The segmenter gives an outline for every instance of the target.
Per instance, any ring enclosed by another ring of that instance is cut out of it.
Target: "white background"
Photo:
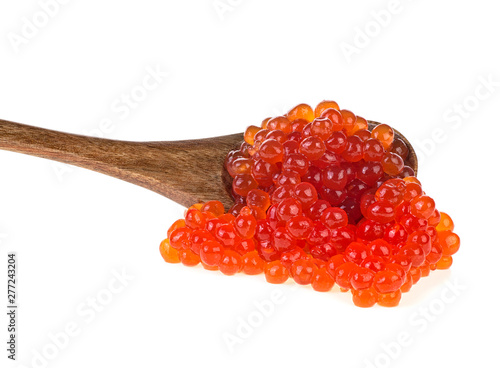
[[[46,160],[0,151],[0,219],[1,365],[6,362],[6,253],[16,251],[19,263],[19,314],[18,361],[26,367],[167,367],[245,367],[266,366],[397,367],[497,365],[498,333],[498,205],[498,149],[500,86],[499,10],[494,1],[399,1],[333,1],[253,1],[221,0],[217,11],[212,0],[196,1],[68,1],[46,17],[40,4],[33,0],[0,3],[0,118],[63,131],[128,140],[177,140],[235,133],[302,102],[313,104],[328,98],[366,118],[390,124],[405,134],[419,150],[420,176],[426,192],[435,198],[439,209],[452,215],[463,244],[450,271],[436,271],[403,296],[399,308],[354,308],[347,293],[316,293],[310,288],[267,284],[262,276],[227,276],[163,262],[157,248],[171,222],[183,215],[182,207],[148,190],[84,169],[54,166]],[[169,73],[130,111],[116,111],[122,97],[141,85],[150,68]],[[111,295],[106,290],[115,277],[113,271],[134,277],[98,312],[89,315],[88,297]],[[238,336],[238,326],[250,318],[260,324],[231,349],[223,336]],[[280,300],[264,318],[255,305],[278,295]],[[67,341],[59,335],[69,324],[80,332]],[[107,132],[96,132],[102,120],[109,119]],[[54,349],[50,336],[60,336],[60,348]],[[35,30],[25,25],[25,18],[38,24]]]

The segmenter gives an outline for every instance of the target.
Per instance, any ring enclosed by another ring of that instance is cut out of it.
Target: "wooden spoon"
[[[243,133],[203,139],[166,142],[136,142],[113,140],[60,132],[7,121],[0,119],[0,149],[22,153],[70,164],[106,174],[149,189],[162,195],[184,206],[188,207],[195,203],[216,199],[221,201],[228,210],[233,204],[231,193],[231,178],[223,166],[224,159],[229,151],[238,148],[243,140]],[[417,159],[414,149],[404,136],[395,131],[397,137],[401,138],[408,145],[409,153],[406,163],[417,173]],[[370,130],[379,123],[369,120]]]

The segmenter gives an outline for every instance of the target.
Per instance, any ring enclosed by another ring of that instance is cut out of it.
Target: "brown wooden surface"
[[[223,167],[224,158],[230,150],[237,148],[243,139],[243,133],[204,139],[167,142],[133,142],[104,139],[60,132],[2,120],[0,120],[0,149],[22,153],[66,163],[85,168],[118,178],[149,189],[171,199],[176,202],[187,207],[195,203],[216,199],[222,201],[228,209],[233,203],[229,194],[231,179]],[[407,162],[417,172],[417,161],[414,150],[406,139],[397,131],[397,135],[407,143],[410,149],[410,155]],[[371,128],[379,123],[370,121]]]

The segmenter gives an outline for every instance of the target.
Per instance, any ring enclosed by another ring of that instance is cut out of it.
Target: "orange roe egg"
[[[384,172],[389,175],[393,176],[397,175],[402,172],[402,171],[404,167],[404,162],[402,158],[396,154],[391,152],[387,152],[383,158],[381,162]]]
[[[271,204],[270,198],[268,193],[262,190],[258,189],[254,189],[250,191],[249,192],[246,199],[247,206],[248,206],[253,209],[254,208],[261,209],[259,210],[265,211],[268,209]]]
[[[306,285],[311,283],[313,279],[313,275],[316,267],[312,261],[304,259],[300,259],[292,263],[291,274],[295,282],[301,285]]]
[[[181,249],[179,252],[179,258],[183,265],[191,267],[198,265],[200,262],[200,257],[193,252],[189,249]]]
[[[368,308],[373,306],[377,303],[378,299],[378,293],[372,288],[367,288],[369,289],[356,290],[354,289],[352,290],[353,302],[356,306],[364,308]]]
[[[318,268],[314,270],[311,283],[314,290],[322,292],[327,292],[331,290],[334,285],[334,280],[332,276],[327,271],[326,267]]]
[[[345,132],[349,132],[353,129],[356,122],[356,116],[353,112],[343,109],[345,110],[340,110],[343,120],[343,127],[345,131]]]
[[[331,108],[337,110],[339,110],[339,105],[334,101],[328,100],[324,100],[318,104],[315,109],[314,112],[315,117],[320,117],[323,112],[327,109]]]
[[[246,196],[251,189],[256,189],[258,188],[258,184],[251,174],[239,174],[235,176],[235,177],[232,184],[233,191],[237,194],[241,196]]]
[[[240,213],[234,220],[234,229],[237,235],[243,239],[252,239],[255,234],[256,229],[257,225],[257,221],[254,216],[248,214],[244,214]]]
[[[390,149],[394,139],[394,135],[395,135],[394,131],[391,127],[386,124],[379,124],[372,130],[371,137],[379,140],[382,144],[386,150]]]
[[[377,292],[386,294],[394,292],[398,290],[402,286],[404,281],[402,277],[397,273],[393,271],[384,270],[379,272],[374,276],[373,281],[373,285]]]
[[[430,276],[429,275],[431,270],[430,269],[430,264],[426,262],[424,262],[424,264],[419,267],[421,272],[421,276],[424,277]]]
[[[233,275],[237,273],[241,270],[242,266],[242,262],[241,257],[238,253],[232,250],[226,249],[224,252],[220,262],[218,265],[219,269],[223,274],[228,275]]]
[[[314,120],[315,116],[314,112],[310,106],[306,104],[299,104],[290,110],[286,115],[288,119],[292,121],[298,119],[304,119],[310,122]]]
[[[409,272],[408,276],[406,277],[411,277],[413,285],[417,284],[417,283],[420,279],[422,275],[422,273],[420,267],[412,267]]]
[[[206,223],[206,221],[205,217],[200,210],[192,208],[188,210],[185,216],[185,221],[187,226],[192,229],[197,229],[204,228]]]
[[[419,218],[428,219],[433,213],[435,209],[435,204],[434,200],[430,197],[425,195],[421,195],[414,198],[410,203],[410,210],[413,215]]]
[[[263,160],[272,164],[283,161],[283,156],[284,152],[283,145],[278,141],[274,139],[266,139],[261,145],[259,149],[259,157]]]
[[[286,282],[289,276],[289,271],[279,260],[267,263],[264,268],[265,275],[267,282],[274,284],[280,284]]]
[[[261,273],[264,271],[265,261],[259,256],[257,251],[253,251],[247,253],[242,256],[242,270],[245,274],[252,275],[256,275]]]
[[[224,253],[224,247],[219,242],[215,241],[206,241],[202,246],[200,250],[200,258],[202,262],[209,266],[218,266],[221,260]]]
[[[331,108],[327,108],[329,109],[324,110],[321,115],[320,117],[323,118],[327,118],[331,123],[331,130],[334,132],[341,131],[344,127],[343,115],[336,109]]]
[[[164,239],[160,244],[160,251],[161,255],[166,262],[171,263],[180,263],[180,260],[179,255],[177,250],[171,247],[168,239]]]
[[[283,116],[279,116],[271,119],[267,122],[267,129],[268,129],[272,131],[279,130],[286,134],[290,133],[292,128],[291,123],[294,119],[289,120],[288,118]]]
[[[261,127],[250,125],[246,130],[244,134],[244,138],[245,142],[251,145],[252,145],[255,143],[254,139],[255,135],[258,131],[262,129]]]
[[[415,177],[414,176],[411,176],[403,178],[403,182],[404,181],[407,183],[415,183],[421,186],[422,186],[421,182]]]
[[[190,228],[186,227],[181,227],[172,231],[172,232],[169,238],[170,244],[171,247],[178,250],[190,248],[191,244],[191,243],[190,239],[192,231]]]
[[[348,131],[347,132],[348,135],[352,135],[361,130],[367,130],[368,128],[368,124],[367,120],[359,116],[356,116],[356,119],[354,124],[352,128]]]
[[[190,208],[189,206],[188,210],[193,209],[200,210],[203,205],[203,203],[195,203],[197,204],[193,204]]]
[[[440,212],[441,217],[440,220],[439,224],[436,226],[436,230],[439,231],[453,231],[454,229],[454,225],[453,221],[450,216],[446,213],[444,212]]]
[[[411,275],[406,275],[405,280],[403,284],[400,289],[401,292],[404,293],[409,292],[411,288],[413,285],[413,283]]]
[[[173,231],[180,228],[186,227],[186,224],[184,219],[178,219],[180,220],[176,220],[170,227],[167,232],[168,239],[169,238],[170,238]]]
[[[263,120],[261,124],[262,129],[267,129],[267,125],[269,121],[272,118],[267,118]]]
[[[326,150],[325,144],[324,144],[323,140],[315,136],[311,136],[306,138],[302,140],[299,146],[298,151],[302,154],[307,158],[312,161],[318,160],[322,157]]]
[[[398,305],[401,299],[401,292],[402,291],[398,290],[393,292],[384,294],[378,294],[378,299],[377,303],[381,306],[386,307],[394,307]]]
[[[449,269],[451,266],[453,262],[453,260],[452,256],[442,256],[440,260],[436,263],[436,267],[437,269],[442,270]]]
[[[453,233],[453,232],[449,230],[447,231],[438,231],[439,242],[442,248],[443,256],[450,256],[454,254],[459,250],[460,244],[460,239],[457,234]]]
[[[434,227],[438,225],[440,221],[441,217],[441,216],[440,212],[436,209],[432,212],[434,213],[427,219],[428,221],[428,225]]]
[[[212,200],[204,203],[201,209],[202,212],[208,212],[212,213],[215,217],[217,217],[223,214],[224,214],[224,206],[221,201],[216,200]]]
[[[325,117],[319,117],[314,119],[311,123],[310,128],[310,132],[312,137],[318,137],[321,141],[321,143],[329,137],[333,133],[334,129],[334,124],[329,118]],[[313,161],[316,159],[310,159]]]

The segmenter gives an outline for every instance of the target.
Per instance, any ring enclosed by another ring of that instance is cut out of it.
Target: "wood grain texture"
[[[0,149],[22,153],[70,164],[112,176],[149,189],[185,206],[189,206],[195,203],[216,198],[229,205],[231,199],[221,180],[223,163],[224,158],[230,150],[236,148],[243,139],[243,134],[238,134],[198,140],[167,142],[133,142],[112,140],[65,133],[0,120]]]
[[[238,148],[243,139],[243,133],[204,139],[167,142],[134,142],[113,140],[66,133],[0,120],[0,149],[18,152],[74,165],[115,177],[151,190],[187,207],[195,203],[216,199],[224,203],[227,210],[233,203],[230,195],[231,179],[223,166],[224,158],[230,150]],[[415,152],[407,140],[398,131],[397,133],[410,147],[410,153],[407,163],[417,171],[417,161]],[[371,128],[379,123],[369,121]]]

